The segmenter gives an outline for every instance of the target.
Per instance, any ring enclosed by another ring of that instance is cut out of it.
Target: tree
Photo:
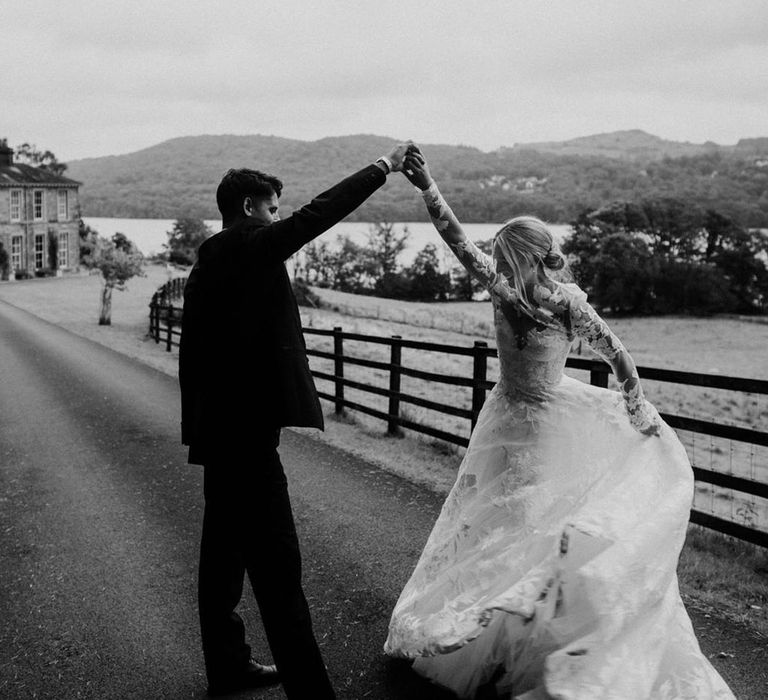
[[[403,227],[402,233],[398,233],[393,223],[381,222],[370,227],[368,234],[368,253],[371,265],[370,273],[374,278],[379,279],[396,272],[398,267],[398,258],[405,248],[410,234],[407,225]]]
[[[84,263],[88,268],[97,269],[101,272],[103,283],[101,298],[101,307],[99,319],[99,325],[111,325],[111,302],[113,289],[120,291],[125,290],[127,281],[136,276],[144,276],[143,267],[143,257],[133,243],[120,233],[116,233],[111,239],[96,237],[93,248]]]
[[[115,246],[117,250],[127,253],[131,253],[135,247],[133,243],[128,239],[126,235],[120,232],[116,232],[112,237],[112,242]]]
[[[352,293],[369,293],[372,286],[370,259],[365,248],[357,244],[348,236],[338,236],[337,241],[337,248],[331,255],[331,288]]]
[[[62,175],[67,169],[67,164],[58,162],[55,154],[48,150],[42,151],[33,144],[23,143],[15,149],[14,159],[18,162],[41,168],[57,175]]]
[[[767,243],[763,235],[748,232],[729,217],[711,209],[705,212],[674,198],[646,199],[639,206],[629,202],[615,202],[596,210],[584,211],[572,225],[574,232],[563,244],[562,250],[571,257],[571,267],[580,283],[593,297],[596,304],[623,313],[688,313],[707,314],[723,311],[750,313],[764,311],[768,294],[768,269],[765,262]]]
[[[577,282],[588,294],[592,294],[592,285],[597,272],[596,259],[601,247],[603,240],[610,229],[602,222],[593,218],[594,210],[583,210],[571,224],[573,233],[561,244],[561,251],[568,257],[570,268]]]
[[[652,312],[658,314],[687,312],[698,315],[707,315],[732,310],[734,306],[735,300],[729,290],[728,279],[713,265],[677,260],[660,260],[655,279]]]
[[[335,262],[335,257],[327,240],[314,240],[304,247],[300,254],[302,261],[296,276],[302,276],[308,284],[323,287],[331,287],[335,276],[334,268]]]
[[[728,287],[735,300],[735,306],[734,310],[740,313],[753,313],[759,310],[764,310],[766,301],[766,290],[768,290],[768,270],[764,261],[758,257],[749,242],[751,237],[747,237],[741,245],[722,249],[712,257],[713,264],[724,276],[728,283]]]
[[[407,271],[410,283],[408,293],[408,298],[421,301],[445,301],[451,290],[451,282],[449,273],[441,272],[437,249],[434,244],[429,243],[418,253],[412,265]]]
[[[347,235],[338,235],[333,245],[326,241],[313,241],[302,250],[302,262],[297,268],[297,275],[305,278],[308,284],[352,293],[365,294],[371,292],[375,281],[372,274],[371,257],[369,251],[355,242]]]
[[[600,305],[619,313],[649,313],[652,309],[652,298],[655,275],[655,265],[653,256],[645,240],[624,232],[619,232],[606,235],[594,260],[596,272],[593,281],[592,292],[600,301]]]
[[[761,233],[747,231],[730,218],[709,208],[705,213],[703,235],[706,243],[704,247],[703,260],[714,265],[727,280],[729,290],[735,305],[733,310],[742,313],[751,313],[765,311],[766,295],[768,288],[768,268],[765,261],[768,250],[768,239]]]
[[[79,215],[78,223],[79,245],[79,255],[80,263],[87,267],[89,260],[92,256],[99,237],[97,231],[86,224]]]
[[[191,265],[195,263],[198,247],[214,233],[201,218],[178,218],[174,223],[172,231],[167,232],[168,242],[164,246],[169,262],[184,265]]]
[[[695,260],[700,254],[704,246],[702,233],[704,214],[699,207],[672,197],[645,200],[640,204],[646,223],[634,231],[641,231],[649,237],[650,246],[655,254],[682,261]]]

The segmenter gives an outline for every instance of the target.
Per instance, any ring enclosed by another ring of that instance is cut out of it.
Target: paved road
[[[196,616],[195,573],[202,503],[200,470],[186,464],[178,439],[178,390],[174,379],[0,302],[0,665],[0,699],[35,698],[205,698]],[[306,436],[285,430],[281,451],[287,468],[305,563],[305,585],[324,655],[341,698],[437,700],[449,697],[420,682],[403,663],[388,660],[380,653],[389,613],[441,506],[439,497]],[[706,652],[737,651],[735,659],[715,660],[743,699],[766,697],[754,689],[756,664],[765,662],[764,648],[740,630],[718,620],[694,618]],[[242,606],[255,649],[267,650],[250,596]],[[253,694],[260,698],[284,698],[279,688]]]

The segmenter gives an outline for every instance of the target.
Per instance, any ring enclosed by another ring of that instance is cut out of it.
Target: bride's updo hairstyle
[[[544,269],[544,274],[555,281],[567,281],[569,277],[565,268],[566,262],[545,223],[533,216],[519,216],[507,221],[495,236],[493,244],[494,255],[504,260],[510,266],[512,274],[509,281],[515,288],[524,305],[531,307],[524,284],[526,277],[522,271],[526,269],[536,270],[542,265]],[[551,276],[547,271],[556,272]]]

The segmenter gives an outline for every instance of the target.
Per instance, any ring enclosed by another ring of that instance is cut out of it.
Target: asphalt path
[[[201,469],[186,464],[179,438],[179,390],[174,379],[0,301],[0,699],[35,698],[206,698],[196,611],[196,569],[202,510]],[[389,660],[381,652],[390,611],[419,554],[442,502],[440,497],[301,433],[284,430],[281,446],[303,552],[305,584],[317,635],[334,684],[341,698],[437,700],[452,697],[419,680],[404,662]],[[723,651],[734,656],[712,659],[742,699],[764,698],[766,653],[760,641],[724,620],[693,615],[704,651],[712,657]],[[252,596],[247,592],[241,608],[256,656],[270,658]],[[282,690],[275,687],[241,697],[283,698]]]

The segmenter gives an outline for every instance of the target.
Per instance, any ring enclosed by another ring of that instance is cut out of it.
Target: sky
[[[0,0],[0,72],[6,83],[0,97],[0,133],[13,147],[27,141],[54,152],[63,161],[137,151],[173,137],[203,134],[266,134],[306,140],[361,133],[432,143],[465,144],[487,150],[533,141],[560,140],[635,127],[669,140],[731,144],[744,137],[768,136],[768,2],[762,0],[283,0],[178,1]]]

